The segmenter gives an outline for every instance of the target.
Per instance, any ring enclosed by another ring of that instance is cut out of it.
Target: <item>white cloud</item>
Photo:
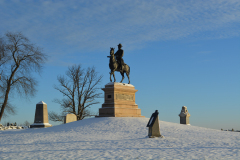
[[[120,42],[134,48],[147,42],[152,41],[170,40],[188,37],[211,38],[226,38],[240,35],[239,25],[240,23],[240,0],[209,0],[195,1],[180,0],[182,1],[173,0],[133,1],[123,0],[118,2],[109,0],[101,1],[92,0],[82,1],[26,1],[1,1],[0,12],[1,16],[0,20],[4,25],[0,26],[1,31],[10,30],[18,30],[22,31],[31,37],[35,37],[39,40],[59,44],[67,44],[74,47],[84,48],[88,49],[103,48],[118,44]],[[204,34],[206,32],[209,34]]]

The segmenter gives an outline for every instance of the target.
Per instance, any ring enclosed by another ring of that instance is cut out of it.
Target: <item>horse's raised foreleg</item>
[[[120,83],[122,83],[122,82],[124,79],[124,72],[120,72],[122,76],[122,79]]]

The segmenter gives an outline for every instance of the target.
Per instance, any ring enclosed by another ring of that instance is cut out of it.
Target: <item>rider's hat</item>
[[[123,47],[121,43],[119,43],[118,46]]]

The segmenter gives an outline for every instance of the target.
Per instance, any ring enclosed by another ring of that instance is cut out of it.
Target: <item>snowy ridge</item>
[[[106,117],[102,118],[92,118],[48,128],[37,129],[15,130],[0,131],[0,159],[78,159],[139,159],[189,159],[240,159],[240,134],[237,132],[229,132],[186,125],[182,125],[173,123],[160,121],[160,126],[161,134],[166,138],[147,138],[148,130],[146,126],[149,118],[127,118]]]

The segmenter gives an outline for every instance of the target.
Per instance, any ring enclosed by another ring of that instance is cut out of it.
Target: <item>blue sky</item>
[[[203,0],[199,1],[181,0],[154,0],[150,1],[138,0],[124,0],[120,1],[104,0],[73,0],[69,1],[53,0],[32,1],[28,0],[0,0],[0,33],[2,37],[6,31],[15,32],[20,31],[34,43],[42,48],[49,58],[44,67],[41,76],[35,76],[39,79],[38,91],[35,96],[27,99],[15,95],[10,97],[11,103],[17,107],[18,114],[4,119],[2,121],[20,122],[28,121],[33,123],[36,103],[43,101],[47,103],[49,111],[58,111],[60,106],[52,101],[63,96],[52,87],[57,83],[57,76],[64,74],[68,66],[74,64],[80,64],[84,67],[95,66],[98,72],[104,76],[101,84],[103,88],[109,81],[108,55],[111,47],[117,48],[117,43],[122,43],[124,52],[124,60],[131,68],[130,81],[138,91],[136,95],[136,101],[144,116],[149,117],[157,108],[160,120],[179,123],[178,115],[183,105],[187,106],[191,115],[190,124],[197,126],[220,129],[240,129],[240,55],[240,0]],[[100,104],[91,107],[92,111],[97,112],[104,100],[100,98]],[[121,79],[120,73],[116,73],[117,82]],[[124,82],[127,83],[127,77]]]

